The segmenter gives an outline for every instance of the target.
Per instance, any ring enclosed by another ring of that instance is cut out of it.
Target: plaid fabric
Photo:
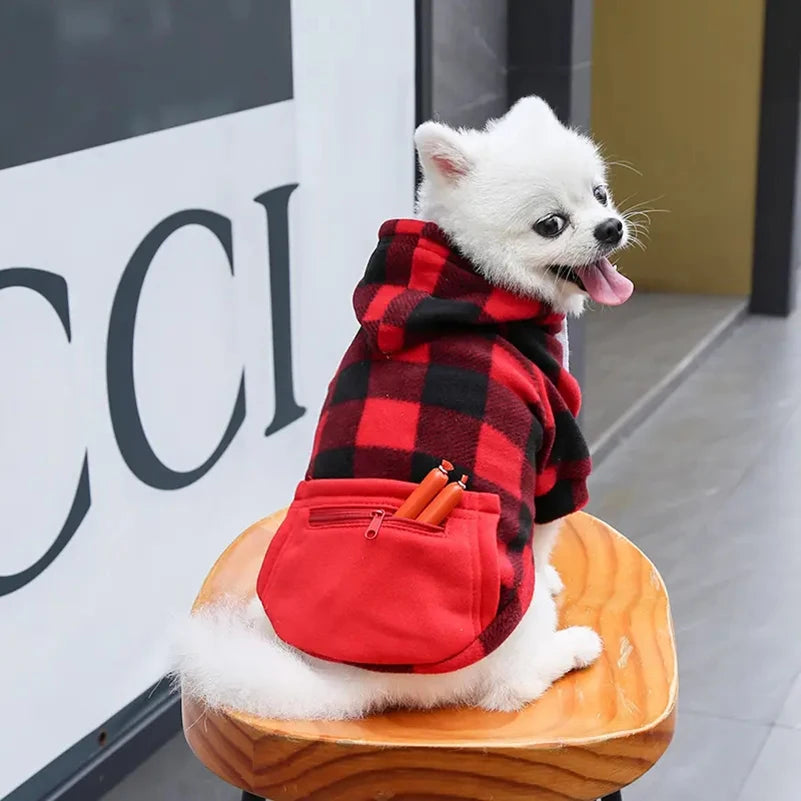
[[[591,469],[588,452],[575,419],[581,405],[578,384],[561,366],[562,349],[556,337],[565,320],[544,304],[491,286],[452,246],[436,225],[415,220],[393,220],[381,226],[378,245],[354,294],[354,305],[361,327],[332,380],[317,429],[308,478],[389,478],[418,482],[445,457],[470,477],[469,490],[498,494],[502,511],[498,534],[502,587],[496,618],[472,649],[447,669],[461,668],[487,655],[509,636],[530,604],[535,584],[531,546],[533,524],[553,521],[581,508],[587,502],[586,479]]]

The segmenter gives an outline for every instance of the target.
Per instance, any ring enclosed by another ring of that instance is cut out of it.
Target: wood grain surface
[[[274,801],[424,801],[517,801],[528,798],[544,801],[591,801],[630,783],[650,768],[667,748],[673,734],[677,693],[677,667],[669,604],[664,585],[655,568],[635,546],[606,524],[582,512],[567,519],[553,558],[566,586],[559,600],[562,625],[590,625],[602,634],[606,648],[598,664],[562,678],[540,699],[519,713],[491,713],[470,709],[444,709],[431,712],[398,711],[354,722],[269,721],[239,713],[207,710],[191,698],[183,697],[184,733],[194,752],[209,769],[233,785]],[[247,529],[222,555],[209,574],[194,604],[197,608],[224,594],[251,596],[264,552],[284,514],[279,512]]]

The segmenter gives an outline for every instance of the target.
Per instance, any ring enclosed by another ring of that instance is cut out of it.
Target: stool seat
[[[626,786],[652,767],[668,746],[673,734],[677,693],[677,665],[669,603],[663,581],[650,561],[630,542],[606,524],[583,512],[566,519],[553,559],[566,587],[559,599],[560,626],[589,625],[602,635],[605,651],[593,667],[568,674],[551,687],[545,695],[519,713],[495,713],[465,708],[415,712],[395,711],[361,720],[339,722],[266,720],[237,712],[208,710],[189,696],[182,699],[184,732],[197,758],[224,780],[255,795],[278,801],[355,801],[379,799],[456,801],[461,799],[563,801],[591,801]],[[227,548],[208,575],[195,602],[195,609],[224,595],[253,596],[258,570],[269,542],[285,515],[283,511],[255,523]]]

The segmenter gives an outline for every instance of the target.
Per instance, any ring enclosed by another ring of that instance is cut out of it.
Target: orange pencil
[[[443,460],[439,466],[430,471],[393,516],[410,519],[415,519],[418,515],[440,491],[448,482],[448,473],[454,469],[450,462]]]
[[[466,489],[468,475],[463,475],[459,481],[448,484],[416,518],[418,522],[426,523],[432,525],[440,525],[460,502],[463,493]]]

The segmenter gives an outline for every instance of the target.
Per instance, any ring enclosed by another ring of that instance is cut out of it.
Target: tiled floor
[[[602,307],[593,308],[586,314],[586,372],[584,384],[584,432],[592,446],[620,417],[677,368],[720,325],[744,306],[742,298],[648,293],[638,292],[624,305],[613,309]]]
[[[801,647],[797,621],[801,600],[801,392],[801,314],[785,321],[749,317],[626,443],[608,457],[591,482],[592,510],[635,540],[654,561],[665,577],[673,604],[680,660],[680,715],[675,744],[657,768],[626,792],[626,801],[657,801],[679,798],[706,801],[794,801],[801,799]]]
[[[672,600],[678,640],[681,679],[679,724],[673,746],[654,770],[624,793],[625,801],[796,801],[801,800],[801,639],[798,622],[801,605],[801,382],[801,312],[788,321],[748,318],[628,440],[611,453],[593,476],[591,510],[620,529],[645,550],[664,574]],[[235,800],[237,793],[210,779],[177,738],[108,795],[107,801]]]

